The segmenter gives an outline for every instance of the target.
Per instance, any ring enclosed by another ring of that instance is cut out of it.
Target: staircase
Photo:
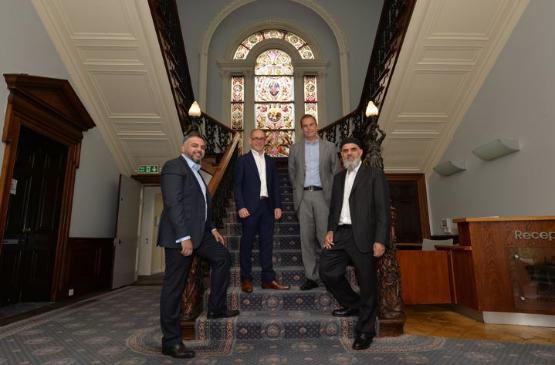
[[[241,234],[241,224],[238,220],[235,205],[232,198],[228,206],[224,232],[232,258],[231,280],[228,292],[228,306],[241,311],[240,316],[229,319],[207,320],[206,311],[196,320],[195,329],[196,339],[216,341],[236,339],[241,340],[301,339],[318,338],[339,338],[348,339],[352,337],[356,317],[338,318],[332,316],[331,311],[339,305],[323,286],[307,291],[302,291],[298,288],[305,280],[302,262],[298,222],[294,211],[292,189],[288,178],[286,166],[278,166],[283,215],[282,219],[275,224],[273,261],[277,280],[290,285],[291,289],[286,291],[276,290],[265,290],[261,288],[257,243],[255,242],[253,253],[253,278],[254,292],[247,294],[241,291],[239,263],[239,245]],[[349,279],[354,282],[354,271],[348,271]]]

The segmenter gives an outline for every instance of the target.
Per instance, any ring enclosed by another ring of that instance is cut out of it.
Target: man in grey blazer
[[[214,226],[211,215],[211,197],[199,171],[205,148],[205,140],[198,132],[194,131],[185,136],[181,148],[181,156],[165,163],[160,176],[160,182],[163,199],[163,209],[160,219],[158,237],[158,245],[165,248],[165,270],[160,300],[160,317],[162,333],[162,354],[178,358],[193,358],[196,352],[185,347],[181,340],[180,311],[180,302],[187,279],[193,253],[207,260],[211,268],[211,283],[207,317],[210,319],[225,318],[238,315],[240,311],[228,309],[226,303],[226,291],[230,278],[231,255],[224,245],[224,239]]]
[[[302,257],[305,273],[305,282],[301,285],[300,290],[309,290],[318,286],[319,274],[318,264],[323,241],[327,230],[328,216],[332,187],[333,177],[339,170],[340,166],[336,149],[334,144],[320,139],[317,133],[317,122],[315,117],[309,114],[301,116],[300,123],[304,140],[291,146],[288,161],[288,171],[293,190],[294,206],[300,225]]]

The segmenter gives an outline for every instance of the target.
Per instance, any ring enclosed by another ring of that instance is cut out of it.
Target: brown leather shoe
[[[243,280],[241,283],[241,288],[243,292],[248,293],[252,293],[253,289],[252,281],[248,280]]]
[[[290,286],[288,285],[284,285],[275,280],[272,281],[267,283],[263,283],[262,286],[263,289],[268,289],[285,290],[289,290],[290,288]]]

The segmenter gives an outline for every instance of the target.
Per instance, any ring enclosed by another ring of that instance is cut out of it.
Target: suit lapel
[[[193,170],[192,170],[183,156],[181,156],[180,160],[181,160],[187,172],[193,176],[193,179],[195,183],[195,185],[198,189],[201,195],[202,193],[203,195],[202,189],[195,175]]]
[[[256,174],[255,174],[258,179],[259,183],[261,183],[257,165],[252,151],[249,151],[247,159],[248,163],[251,164],[250,168],[247,169],[247,171],[254,169],[255,172],[256,170]]]
[[[267,189],[269,194],[270,186],[270,175],[269,177],[270,172],[269,165],[270,165],[269,160],[270,157],[265,154],[264,155],[265,165],[266,183]]]
[[[354,192],[358,185],[360,185],[360,182],[363,178],[363,171],[366,166],[365,165],[361,163],[361,164],[357,173],[355,177],[351,191],[351,195],[349,196],[352,196],[353,192]]]

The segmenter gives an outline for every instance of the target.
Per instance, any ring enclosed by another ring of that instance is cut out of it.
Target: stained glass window
[[[294,143],[295,129],[295,101],[294,68],[291,55],[279,49],[267,49],[256,57],[254,69],[254,77],[245,80],[245,76],[236,75],[231,77],[231,124],[233,129],[244,129],[245,107],[249,116],[250,110],[254,109],[254,127],[264,130],[266,134],[266,151],[270,156],[283,157],[288,156],[290,144]],[[250,52],[257,44],[269,39],[280,40],[280,42],[286,42],[296,49],[301,59],[306,60],[315,60],[314,53],[310,45],[299,35],[288,31],[277,29],[265,29],[248,35],[237,47],[232,58],[239,63],[247,59]],[[310,114],[318,118],[318,100],[317,75],[304,75],[303,80],[303,94],[297,96],[297,107],[304,107],[304,113]],[[245,105],[245,81],[248,85],[249,95],[252,86],[254,95],[254,104]]]
[[[313,75],[309,76],[304,76],[304,104],[305,114],[310,114],[314,116],[318,121],[318,111],[317,88],[317,76]]]
[[[244,111],[244,76],[233,76],[231,82],[231,123],[232,129],[243,129]]]
[[[236,50],[233,59],[246,59],[251,49],[257,44],[266,39],[283,39],[297,49],[302,59],[313,59],[315,58],[312,50],[305,40],[296,34],[291,32],[277,29],[267,29],[252,34],[243,40]]]
[[[265,130],[267,134],[266,152],[273,156],[288,156],[289,144],[293,143],[295,118],[294,107],[294,79],[293,74],[294,70],[291,61],[291,57],[283,51],[276,49],[270,49],[257,56],[255,67],[255,93],[254,97],[255,105],[255,127]]]

